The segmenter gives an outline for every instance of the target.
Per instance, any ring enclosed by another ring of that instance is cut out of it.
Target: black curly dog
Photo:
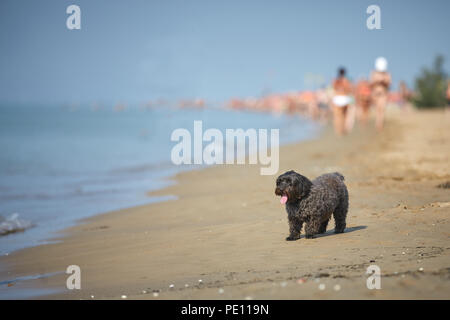
[[[277,177],[275,193],[278,196],[287,197],[286,208],[288,215],[290,235],[285,239],[289,241],[300,239],[300,232],[305,222],[305,234],[306,238],[313,238],[317,234],[324,233],[332,214],[335,220],[335,233],[340,233],[344,232],[346,225],[346,217],[349,203],[347,187],[344,183],[344,177],[339,173],[330,173],[319,176],[311,182],[308,178],[299,174],[294,171],[289,171]]]

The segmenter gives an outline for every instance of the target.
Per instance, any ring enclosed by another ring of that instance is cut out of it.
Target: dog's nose
[[[280,189],[280,188],[277,187],[275,190],[275,194],[278,195],[280,195],[282,193]]]

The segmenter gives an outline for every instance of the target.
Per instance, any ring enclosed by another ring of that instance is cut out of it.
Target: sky
[[[222,101],[232,97],[259,96],[264,93],[311,89],[318,85],[307,80],[308,74],[329,81],[334,77],[339,66],[345,66],[353,80],[369,74],[377,56],[387,57],[394,83],[405,79],[410,86],[422,67],[431,64],[436,54],[442,54],[446,59],[445,68],[448,73],[450,64],[449,18],[450,0],[397,0],[393,1],[371,0],[316,0],[312,1],[260,0],[146,0],[119,1],[115,0],[0,0],[0,103],[137,103],[157,99],[204,98],[209,101]],[[69,30],[66,26],[66,8],[73,3],[81,8],[81,30]],[[366,25],[367,16],[366,9],[373,3],[381,8],[381,30],[369,30]]]

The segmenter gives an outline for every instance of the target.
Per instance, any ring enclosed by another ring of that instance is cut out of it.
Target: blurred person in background
[[[323,87],[319,88],[316,92],[316,96],[319,113],[319,121],[322,123],[326,123],[329,116],[330,110],[330,106],[329,108],[330,102],[330,96],[327,90],[327,88]]]
[[[312,119],[317,119],[319,114],[319,110],[317,100],[314,92],[310,91],[303,91],[305,92],[301,92],[299,97],[301,104],[304,108],[305,115],[311,118]]]
[[[366,125],[368,121],[371,102],[371,90],[369,82],[365,79],[362,79],[357,82],[355,90],[355,99],[356,105],[358,109],[358,120],[364,125]]]
[[[335,132],[339,135],[343,135],[347,133],[348,128],[346,127],[348,111],[349,106],[352,100],[350,94],[351,96],[352,87],[351,83],[346,77],[346,69],[342,67],[338,69],[338,73],[337,78],[333,82],[334,95],[332,99],[332,103],[334,123]]]
[[[389,89],[391,84],[391,75],[387,71],[388,61],[383,57],[378,57],[375,62],[375,69],[371,75],[370,81],[372,93],[372,99],[376,114],[376,127],[379,131],[383,129],[384,123],[384,116],[386,105],[387,105]]]

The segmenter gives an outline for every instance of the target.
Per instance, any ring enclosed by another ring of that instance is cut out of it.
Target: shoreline
[[[73,264],[80,265],[82,272],[82,289],[70,291],[65,288],[66,274],[14,284],[1,290],[55,289],[61,292],[39,298],[87,299],[94,298],[119,299],[123,295],[138,299],[241,299],[248,297],[257,299],[338,298],[450,298],[450,263],[448,243],[450,220],[450,197],[447,189],[440,189],[435,186],[450,180],[448,169],[450,116],[439,111],[415,112],[408,114],[390,113],[385,131],[378,135],[372,127],[358,128],[347,137],[337,139],[328,128],[309,140],[280,147],[280,173],[292,168],[311,178],[326,172],[342,171],[350,191],[350,208],[346,233],[334,236],[332,222],[326,234],[312,240],[302,239],[293,243],[284,241],[287,231],[287,221],[284,209],[273,194],[275,176],[259,176],[259,165],[230,165],[210,167],[179,173],[173,179],[177,182],[169,187],[150,193],[154,196],[175,195],[177,199],[110,212],[81,220],[78,225],[59,232],[61,242],[23,249],[0,258],[0,263],[9,269],[0,271],[0,281],[36,274],[64,272],[66,267]],[[384,290],[368,290],[365,286],[365,271],[371,260],[379,263],[382,270]],[[318,283],[326,285],[326,291],[317,289]],[[305,279],[305,283],[297,284],[297,279]],[[158,298],[150,294],[158,289]]]
[[[0,248],[0,256],[22,249],[42,244],[57,231],[77,225],[79,220],[107,212],[148,204],[166,199],[152,198],[148,197],[148,191],[161,189],[167,186],[166,181],[177,173],[208,166],[206,164],[194,165],[174,165],[171,160],[171,148],[175,146],[175,142],[162,143],[170,138],[171,131],[179,126],[192,130],[192,125],[196,119],[205,122],[205,129],[217,127],[223,130],[227,127],[245,128],[253,126],[264,128],[283,128],[280,141],[282,145],[294,141],[301,141],[315,135],[319,126],[308,119],[266,113],[244,112],[223,109],[187,110],[180,113],[175,109],[142,110],[136,107],[123,114],[117,114],[110,110],[99,112],[83,108],[74,113],[58,109],[39,113],[40,117],[46,119],[50,131],[45,134],[58,137],[64,134],[50,124],[52,117],[60,118],[63,123],[76,131],[74,123],[83,124],[85,120],[89,120],[85,135],[99,136],[95,143],[83,142],[84,147],[78,147],[80,139],[84,139],[83,134],[72,134],[65,138],[53,142],[53,147],[42,150],[42,158],[27,154],[21,156],[30,163],[23,166],[24,174],[23,179],[13,174],[6,174],[0,187],[4,191],[2,209],[6,220],[18,211],[20,220],[35,225],[25,231],[0,238],[3,244]],[[8,118],[13,122],[27,122],[35,114],[28,112],[24,114],[10,109]],[[58,162],[63,152],[58,150],[68,150],[72,146],[76,151],[65,166]],[[13,165],[9,165],[18,155],[13,153],[6,156],[12,159],[3,165],[6,172],[17,170]],[[46,144],[46,140],[39,136],[34,139],[36,144]],[[152,130],[144,129],[159,121],[164,123]],[[99,153],[88,153],[94,144],[98,144]],[[27,167],[35,173],[33,177],[26,178]],[[123,135],[122,141],[119,146],[112,140]],[[47,165],[37,169],[36,158]],[[103,119],[107,122],[98,126],[93,124]],[[32,145],[27,145],[25,140],[23,149],[32,149]],[[116,132],[109,132],[114,127],[123,128]],[[7,140],[15,141],[16,134],[10,133],[12,138]],[[7,149],[15,147],[6,144],[1,144]],[[28,179],[30,184],[26,188],[23,182]],[[99,167],[99,163],[105,163],[104,167]],[[238,121],[232,121],[236,116]]]

